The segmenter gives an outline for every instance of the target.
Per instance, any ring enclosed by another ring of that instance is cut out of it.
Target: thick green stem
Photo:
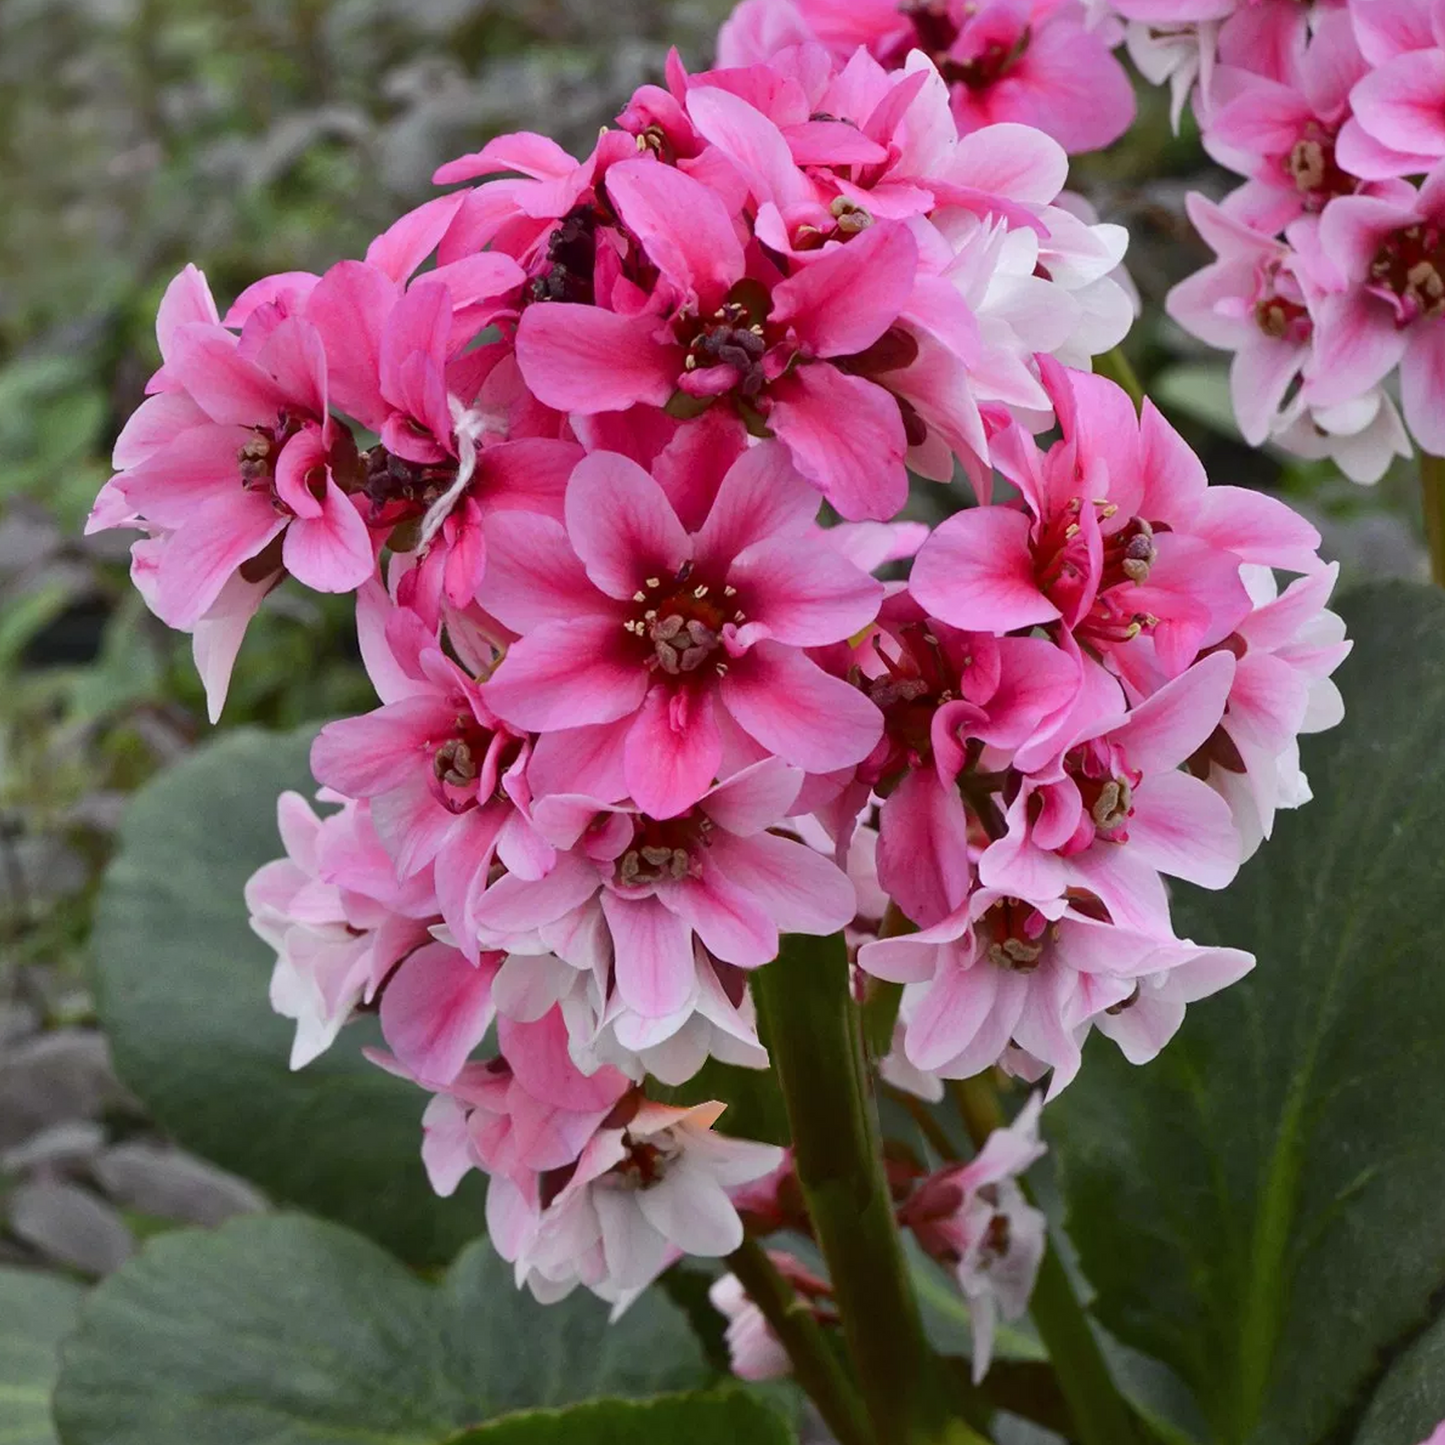
[[[1420,474],[1424,522],[1430,557],[1432,578],[1436,584],[1445,587],[1445,458],[1422,453],[1420,459]]]
[[[871,1101],[864,1081],[858,1012],[851,998],[846,943],[840,935],[824,939],[789,935],[776,962],[752,975],[763,1030],[782,1089],[791,1128],[795,1166],[816,1237],[827,1264],[855,1376],[880,1445],[983,1445],[983,1439],[953,1412],[946,1383],[924,1337],[919,1310],[908,1280]]]
[[[840,1445],[872,1445],[873,1437],[864,1406],[856,1388],[807,1306],[779,1272],[761,1245],[750,1238],[726,1260],[752,1301],[759,1308],[787,1352],[798,1383],[809,1396]]]
[[[1054,1241],[1045,1253],[1030,1303],[1030,1311],[1071,1412],[1079,1445],[1139,1445],[1152,1438],[1117,1387]],[[987,1073],[952,1085],[957,1110],[976,1148],[982,1148],[990,1132],[1005,1122],[991,1078]],[[1025,1194],[1033,1202],[1027,1181],[1018,1181]]]
[[[1095,372],[1112,380],[1129,395],[1137,411],[1141,408],[1145,394],[1134,368],[1121,348],[1117,346],[1111,350],[1093,358],[1093,364]]]

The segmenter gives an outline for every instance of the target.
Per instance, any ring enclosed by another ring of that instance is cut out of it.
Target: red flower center
[[[1283,168],[1300,194],[1305,210],[1312,213],[1320,211],[1329,200],[1336,197],[1354,194],[1358,187],[1358,180],[1340,168],[1335,159],[1335,133],[1312,120],[1283,160]]]
[[[1421,222],[1394,232],[1380,244],[1370,268],[1368,290],[1390,302],[1395,309],[1397,326],[1404,326],[1421,316],[1436,316],[1445,311],[1445,238],[1440,227],[1432,223]]]
[[[736,588],[700,579],[689,560],[671,578],[649,577],[633,596],[641,611],[623,624],[626,629],[645,644],[641,651],[647,668],[675,677],[696,673],[722,646],[721,631],[730,622],[737,624],[745,622],[745,614],[736,604]],[[726,663],[713,663],[719,674],[726,672]]]
[[[700,810],[693,809],[676,818],[657,820],[641,815],[634,820],[634,835],[631,845],[618,859],[614,874],[616,884],[624,888],[644,888],[660,883],[698,877],[702,872],[701,853],[708,845],[711,822]]]
[[[1012,972],[1030,973],[1039,966],[1044,952],[1048,925],[1047,919],[1030,904],[1014,898],[1005,898],[995,903],[979,921],[978,927],[986,956],[994,965]]]

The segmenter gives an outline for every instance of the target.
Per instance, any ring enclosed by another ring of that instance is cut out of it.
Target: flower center
[[[717,395],[732,389],[750,400],[760,395],[768,379],[762,363],[767,347],[763,317],[744,300],[728,299],[709,319],[700,321],[688,342],[684,368],[688,373],[719,367],[729,367],[734,375],[725,382],[719,377],[716,391],[711,384],[706,389],[709,394]]]
[[[736,589],[727,585],[718,587],[696,578],[691,561],[684,563],[674,578],[650,577],[633,596],[641,611],[624,623],[624,628],[647,644],[644,654],[647,667],[675,677],[697,672],[722,646],[721,630],[730,622],[737,625],[745,620],[745,613],[735,605]],[[713,664],[719,673],[726,673],[726,663]]]
[[[469,710],[456,715],[453,732],[434,746],[429,786],[435,799],[454,814],[462,813],[495,797],[504,797],[501,788],[501,775],[520,747],[520,740],[501,737],[480,725]]]
[[[1313,120],[1307,123],[1304,132],[1284,158],[1283,167],[1299,193],[1306,212],[1319,212],[1330,199],[1340,196],[1354,194],[1358,181],[1340,168],[1335,159],[1335,135]]]
[[[979,927],[989,939],[985,951],[990,962],[1010,972],[1029,973],[1039,967],[1044,951],[1048,924],[1044,916],[1029,904],[1015,898],[1006,898],[995,903],[980,920]]]
[[[274,491],[276,462],[285,444],[302,430],[304,418],[293,417],[284,412],[279,415],[276,427],[253,427],[251,438],[237,449],[237,462],[241,484],[246,490],[268,492],[278,511],[289,512],[289,508],[277,498]],[[325,479],[308,478],[308,483],[318,497],[324,495]]]
[[[1397,326],[1404,326],[1421,316],[1437,316],[1445,309],[1445,237],[1438,226],[1430,223],[1417,223],[1394,233],[1382,242],[1371,264],[1367,289],[1395,306]]]
[[[1294,275],[1276,259],[1261,265],[1256,278],[1254,305],[1254,318],[1261,331],[1272,338],[1286,339],[1299,344],[1307,343],[1312,333],[1312,322],[1302,292]]]
[[[1133,792],[1142,780],[1140,773],[1128,768],[1120,750],[1100,738],[1072,750],[1065,758],[1064,768],[1077,787],[1085,810],[1092,825],[1093,838],[1111,842],[1124,842],[1128,840],[1127,823],[1133,809]],[[1087,846],[1088,838],[1074,840]]]
[[[1093,608],[1075,625],[1097,633],[1097,642],[1127,642],[1151,622],[1148,616],[1131,611],[1123,598],[1108,598],[1111,588],[1147,583],[1157,556],[1152,525],[1138,516],[1104,539]],[[1075,497],[1049,519],[1035,546],[1035,578],[1040,588],[1066,617],[1075,614],[1093,578],[1094,564],[1080,519],[1085,506],[1093,506],[1100,524],[1116,516],[1117,506],[1102,500],[1088,501]]]
[[[857,683],[884,716],[885,725],[884,745],[865,763],[859,777],[872,784],[890,788],[903,772],[922,765],[932,754],[931,727],[936,708],[956,697],[958,671],[952,664],[938,636],[925,623],[915,622],[901,626],[896,636],[897,656],[880,633],[872,637],[873,650],[887,671],[882,676],[871,678],[856,677]],[[962,668],[971,666],[971,659],[964,658]]]
[[[614,874],[614,883],[623,888],[647,888],[666,882],[699,877],[702,871],[701,851],[708,846],[711,820],[695,809],[676,818],[659,820],[640,815],[634,821],[634,835],[631,845],[618,859]]]
[[[594,276],[596,257],[596,234],[599,218],[596,207],[588,202],[576,207],[562,218],[549,239],[544,271],[532,278],[528,288],[530,299],[539,302],[558,301],[595,305]]]

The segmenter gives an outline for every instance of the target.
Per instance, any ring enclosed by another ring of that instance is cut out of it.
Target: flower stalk
[[[1430,556],[1431,576],[1436,585],[1445,587],[1445,457],[1422,452],[1420,458],[1420,474],[1425,532]]]
[[[787,1352],[797,1382],[809,1396],[840,1445],[871,1445],[874,1437],[861,1396],[813,1316],[756,1240],[749,1237],[726,1261]]]
[[[1116,346],[1094,358],[1094,368],[1097,373],[1113,381],[1127,393],[1137,410],[1141,409],[1145,396],[1143,387],[1130,361],[1120,346]]]
[[[919,1310],[910,1286],[886,1177],[877,1127],[861,1068],[861,1041],[857,1011],[850,994],[847,951],[841,934],[826,938],[786,936],[778,962],[754,974],[752,982],[762,1024],[787,1107],[799,1182],[832,1282],[852,1365],[879,1445],[982,1445],[983,1438],[954,1414],[945,1383],[925,1339]]]

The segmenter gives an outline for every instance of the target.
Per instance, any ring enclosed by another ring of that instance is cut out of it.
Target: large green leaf
[[[1445,1423],[1445,1318],[1441,1318],[1405,1352],[1384,1378],[1369,1405],[1353,1445],[1420,1445],[1438,1426]]]
[[[426,1285],[373,1243],[336,1226],[296,1215],[239,1219],[213,1233],[187,1231],[159,1237],[94,1293],[67,1348],[55,1408],[63,1445],[435,1445],[500,1414],[597,1398],[695,1388],[714,1379],[680,1315],[658,1291],[649,1291],[612,1327],[603,1304],[581,1293],[546,1309],[515,1289],[509,1268],[481,1241],[462,1253],[440,1286]]]
[[[754,1398],[737,1392],[667,1397],[643,1402],[600,1401],[561,1411],[536,1411],[510,1416],[458,1436],[450,1445],[680,1445],[788,1445],[793,1438],[782,1418]]]
[[[1273,838],[1224,894],[1180,890],[1175,920],[1184,936],[1252,949],[1260,964],[1247,981],[1192,1009],[1181,1034],[1153,1065],[1136,1071],[1105,1041],[1095,1041],[1079,1080],[1047,1112],[1082,1265],[1099,1291],[1097,1314],[1123,1339],[1169,1362],[1193,1388],[1217,1442],[1290,1445],[1323,1440],[1358,1417],[1384,1358],[1422,1329],[1445,1273],[1445,1073],[1438,1065],[1445,1010],[1445,594],[1396,583],[1355,594],[1342,608],[1357,646],[1339,675],[1349,714],[1342,727],[1305,743],[1304,762],[1318,797],[1302,811],[1281,816]]]
[[[0,1441],[7,1445],[54,1445],[56,1437],[51,1425],[50,1398],[58,1368],[57,1353],[61,1341],[72,1329],[83,1290],[67,1281],[33,1271],[0,1268]]]
[[[419,1157],[422,1092],[364,1061],[359,1049],[376,1037],[368,1025],[348,1029],[325,1056],[298,1073],[288,1070],[291,1025],[268,1007],[268,980],[273,954],[249,929],[242,890],[251,871],[282,852],[275,821],[275,798],[286,788],[313,791],[307,760],[311,730],[282,735],[246,730],[225,735],[156,778],[131,802],[100,900],[93,939],[100,1010],[121,1075],[169,1132],[194,1151],[257,1183],[274,1197],[364,1230],[413,1263],[443,1263],[482,1228],[482,1185],[474,1175],[450,1202],[432,1195]]]

